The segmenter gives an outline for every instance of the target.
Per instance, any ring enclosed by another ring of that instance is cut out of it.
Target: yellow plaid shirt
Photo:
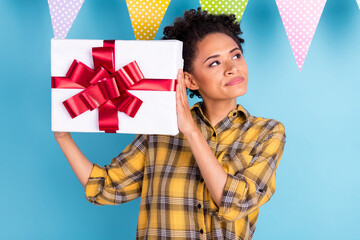
[[[238,239],[244,240],[252,239],[255,229],[259,211],[259,207],[268,201],[275,192],[275,172],[281,158],[286,140],[285,130],[283,124],[276,120],[253,116],[239,104],[236,110],[231,111],[227,116],[214,127],[210,123],[203,113],[202,108],[203,102],[198,102],[191,109],[192,116],[214,154],[227,173],[227,178],[220,207],[217,206],[206,186],[186,138],[181,132],[177,136],[155,135],[136,135],[135,140],[107,165],[102,167],[94,163],[85,191],[87,200],[96,205],[121,204],[132,200],[141,197],[140,207],[136,235],[136,239]]]

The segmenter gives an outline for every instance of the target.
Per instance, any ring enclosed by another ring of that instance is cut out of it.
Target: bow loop
[[[106,96],[107,99],[114,99],[120,96],[121,94],[117,85],[116,81],[114,77],[108,77],[106,78],[101,80],[98,84],[104,96]]]
[[[126,65],[114,73],[115,78],[116,78],[119,88],[123,91],[123,90],[127,90],[133,85],[141,81],[144,77],[139,67],[135,61],[132,62]]]
[[[115,70],[115,62],[114,49],[111,47],[95,47],[93,48],[92,49],[92,54],[93,58],[94,66],[95,69],[100,67],[101,66],[108,70],[110,72],[114,72]]]
[[[89,80],[90,84],[95,84],[100,81],[100,80],[111,76],[109,72],[104,68],[101,65],[100,67],[96,69],[91,79]]]
[[[89,87],[83,91],[81,92],[80,96],[82,100],[86,105],[90,111],[91,111],[99,107],[103,104],[108,100],[101,90],[99,84],[97,84]]]
[[[68,71],[67,72],[66,77],[72,81],[86,88],[90,86],[89,80],[91,79],[94,73],[94,70],[90,68],[81,62],[77,60],[74,60],[71,65]]]
[[[134,117],[139,109],[143,102],[142,100],[129,93],[126,89],[125,91],[123,91],[121,96],[113,101],[114,104],[119,111],[124,113],[131,117]]]

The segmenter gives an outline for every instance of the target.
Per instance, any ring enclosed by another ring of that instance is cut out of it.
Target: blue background
[[[360,194],[359,188],[360,146],[359,136],[360,98],[358,92],[360,85],[360,12],[355,0],[331,0],[327,2],[301,72],[298,69],[275,2],[267,0],[250,0],[242,20],[243,35],[245,39],[244,54],[249,70],[248,92],[237,100],[253,115],[276,119],[284,124],[287,136],[287,144],[277,172],[277,190],[270,202],[261,207],[254,239],[359,239],[360,231],[358,225]],[[83,189],[54,139],[50,124],[50,40],[53,34],[47,0],[1,0],[0,5],[0,62],[1,70],[0,105],[1,109],[0,128],[1,135],[0,144],[1,151],[0,172],[1,181],[0,206],[0,239],[134,239],[135,235],[140,199],[116,206],[94,206],[85,199]],[[67,37],[77,39],[135,39],[124,0],[86,0]],[[91,161],[102,165],[107,164],[131,142],[135,135],[117,134],[72,133],[73,137],[82,151]],[[172,0],[155,39],[161,39],[163,27],[169,24],[186,9],[199,7],[198,0]],[[192,99],[191,104],[199,100]]]

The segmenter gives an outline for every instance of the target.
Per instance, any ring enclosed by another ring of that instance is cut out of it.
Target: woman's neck
[[[202,110],[207,119],[209,120],[213,127],[214,126],[215,126],[222,120],[233,110],[237,108],[236,98],[233,99],[232,99],[221,101],[206,101],[204,100],[203,108]]]

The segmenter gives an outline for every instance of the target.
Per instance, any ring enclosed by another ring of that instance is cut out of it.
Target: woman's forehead
[[[219,54],[224,54],[228,53],[239,45],[234,41],[235,40],[226,34],[222,33],[212,33],[210,34],[209,34],[197,44],[197,47],[198,57],[207,57],[208,55]]]

